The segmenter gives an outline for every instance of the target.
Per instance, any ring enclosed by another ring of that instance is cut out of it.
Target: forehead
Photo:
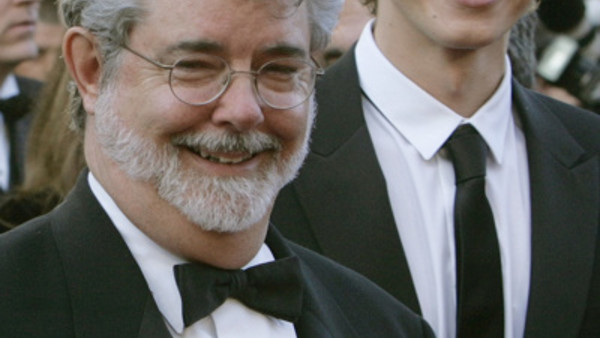
[[[295,10],[285,3],[296,2],[290,0],[146,0],[147,17],[132,32],[132,40],[136,40],[136,35],[141,36],[142,43],[165,47],[180,44],[184,42],[205,41],[213,42],[222,47],[225,52],[235,54],[246,52],[251,52],[274,45],[291,45],[308,51],[310,46],[310,33],[308,15],[304,4]]]
[[[7,13],[7,9],[10,5],[12,2],[12,0],[0,0],[0,18],[5,17],[9,15],[9,13]]]

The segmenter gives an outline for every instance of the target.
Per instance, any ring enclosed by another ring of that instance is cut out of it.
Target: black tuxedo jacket
[[[0,337],[99,337],[149,338],[170,336],[141,272],[125,243],[91,192],[84,173],[66,201],[50,213],[18,227],[0,236]],[[295,327],[299,337],[313,338],[324,337],[433,337],[428,326],[423,320],[367,279],[321,256],[285,240],[272,226],[266,241],[276,257],[295,255],[299,257],[305,281],[305,288],[303,312]]]
[[[33,116],[34,103],[36,100],[42,85],[39,81],[27,78],[16,76],[17,82],[20,91],[18,104],[13,108],[17,111],[12,111],[10,114],[16,117],[6,120],[10,146],[10,188],[22,183],[24,177],[24,173],[27,139],[29,130]]]
[[[527,90],[515,82],[513,100],[523,125],[527,146],[531,186],[532,226],[532,269],[526,328],[526,337],[600,337],[600,246],[599,242],[600,192],[600,117]],[[271,220],[287,238],[323,254],[367,276],[414,310],[420,312],[418,300],[389,202],[386,186],[363,115],[360,90],[353,49],[328,70],[317,86],[318,115],[312,136],[311,151],[297,179],[280,192]]]

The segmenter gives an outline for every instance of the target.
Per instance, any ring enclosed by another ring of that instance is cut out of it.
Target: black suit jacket
[[[33,116],[33,108],[42,86],[41,82],[31,79],[17,76],[16,78],[20,93],[19,96],[19,101],[15,108],[10,114],[17,116],[13,119],[6,119],[10,145],[10,188],[22,183],[24,177],[24,173],[27,139],[29,130]]]
[[[599,242],[600,192],[600,117],[533,92],[513,82],[514,102],[521,120],[526,138],[531,187],[532,225],[532,269],[526,328],[526,337],[600,337],[600,246]],[[317,85],[318,113],[310,153],[297,179],[280,192],[273,214],[272,220],[287,238],[321,253],[367,276],[414,310],[420,313],[420,307],[389,202],[386,186],[363,115],[360,90],[353,51],[348,53],[331,68]]]
[[[111,337],[141,338],[170,337],[142,273],[121,237],[91,192],[85,174],[81,176],[74,190],[62,205],[50,213],[18,227],[0,236],[0,337],[97,337],[102,338]],[[285,240],[272,226],[266,241],[276,257],[295,255],[300,258],[306,289],[302,316],[295,326],[299,337],[313,338],[324,337],[429,337],[433,335],[424,321],[367,279],[323,257]]]

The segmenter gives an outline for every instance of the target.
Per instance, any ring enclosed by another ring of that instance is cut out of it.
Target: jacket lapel
[[[304,291],[302,313],[299,319],[294,325],[299,338],[323,338],[342,337],[349,338],[357,336],[347,319],[339,308],[336,302],[322,284],[319,279],[305,263],[300,256],[302,275],[304,282]],[[279,232],[271,225],[267,235],[266,243],[277,259],[296,255]]]
[[[9,132],[10,158],[10,187],[20,184],[24,178],[26,149],[28,134],[33,118],[34,100],[32,99],[37,97],[42,85],[40,82],[28,78],[17,77],[17,83],[21,92],[20,94],[18,107],[14,108],[19,110],[16,115],[20,115],[17,119],[7,121],[7,128]]]
[[[560,110],[560,106],[549,107],[547,103],[515,83],[514,88],[515,102],[524,127],[528,151],[532,206],[532,255],[530,293],[526,329],[526,336],[537,337],[573,337],[577,335],[584,314],[592,272],[597,234],[600,199],[598,192],[599,168],[597,155],[587,153],[572,137],[557,117],[547,110]]]
[[[312,137],[311,152],[305,163],[294,187],[310,221],[317,220],[322,226],[311,229],[323,254],[349,267],[359,271],[385,289],[415,312],[421,312],[388,198],[386,184],[377,160],[370,136],[366,128],[362,110],[361,94],[355,62],[353,48],[328,71],[317,87],[317,96],[319,112]],[[335,127],[319,128],[321,124]],[[312,196],[320,196],[317,200]],[[330,194],[335,190],[335,196]]]
[[[158,309],[153,297],[149,293],[148,295],[142,319],[139,332],[137,336],[139,338],[171,338],[171,335],[166,326],[164,319]]]
[[[67,281],[67,290],[71,298],[75,331],[77,337],[113,337],[117,336],[130,337],[170,337],[160,314],[157,309],[144,278],[129,250],[110,220],[93,195],[87,184],[87,169],[79,178],[75,189],[60,208],[54,214],[52,222],[58,249],[62,257]]]

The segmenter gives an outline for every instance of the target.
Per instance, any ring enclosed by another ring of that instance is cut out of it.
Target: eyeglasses
[[[195,106],[205,105],[215,101],[225,92],[232,81],[234,75],[245,74],[253,78],[253,88],[256,95],[268,106],[277,109],[291,109],[305,102],[312,94],[317,76],[324,74],[323,69],[313,60],[307,60],[296,58],[282,58],[272,60],[264,64],[257,71],[242,71],[232,70],[228,63],[221,57],[209,54],[200,54],[180,59],[172,65],[166,65],[145,56],[124,45],[123,48],[135,55],[160,68],[169,70],[169,84],[172,92],[176,98],[187,104]]]

